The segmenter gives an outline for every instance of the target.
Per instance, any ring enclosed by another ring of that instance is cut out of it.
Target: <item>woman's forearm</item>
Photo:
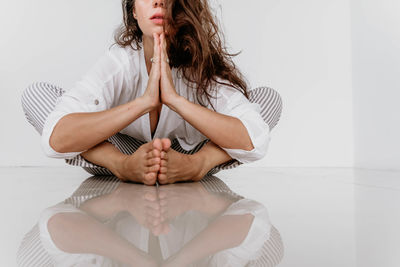
[[[241,121],[237,118],[218,113],[202,106],[189,101],[183,97],[179,96],[169,103],[168,106],[177,113],[185,120],[216,144],[224,148],[237,149],[252,150],[254,147],[246,128]]]
[[[182,249],[170,258],[175,260],[176,264],[170,266],[187,266],[199,260],[215,254],[223,250],[239,246],[245,239],[248,234],[254,218],[253,214],[245,214],[241,215],[224,215],[219,217],[212,222],[195,237],[184,245]]]
[[[99,222],[86,214],[75,212],[62,212],[53,216],[49,219],[47,227],[52,240],[59,249],[70,254],[94,254],[117,260],[130,266],[146,266],[144,262],[148,262],[150,259],[148,255],[136,247],[130,242],[118,234],[109,227]]]
[[[122,206],[120,201],[113,196],[112,191],[111,193],[92,198],[86,201],[79,206],[79,209],[84,211],[91,216],[97,220],[103,222],[113,217],[118,213],[124,210]]]
[[[135,120],[148,112],[153,108],[145,98],[139,97],[125,104],[106,110],[98,112],[73,113],[62,117],[56,125],[50,138],[50,146],[56,151],[61,153],[81,151],[86,150],[92,147],[120,131],[126,127]]]

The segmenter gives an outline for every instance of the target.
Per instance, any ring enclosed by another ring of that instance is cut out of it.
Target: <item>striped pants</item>
[[[46,119],[54,108],[57,98],[61,97],[65,90],[58,86],[44,82],[35,82],[26,88],[23,93],[21,99],[23,111],[28,121],[36,130],[40,135],[42,134],[43,126]],[[270,129],[274,128],[280,117],[282,109],[282,101],[280,95],[274,89],[267,87],[259,87],[249,92],[249,101],[253,103],[258,103],[261,108],[261,114],[266,123],[269,125]],[[118,133],[108,138],[108,141],[117,147],[122,153],[130,155],[134,153],[144,142],[122,133]],[[110,170],[101,166],[92,163],[86,160],[80,155],[70,159],[65,159],[66,163],[75,166],[79,166],[92,175],[113,175]],[[171,148],[179,152],[186,154],[193,154],[200,150],[210,139],[202,141],[193,149],[189,151],[184,150],[175,138],[171,143]],[[215,167],[209,171],[208,175],[212,175],[224,169],[230,169],[242,164],[236,160],[233,159]]]

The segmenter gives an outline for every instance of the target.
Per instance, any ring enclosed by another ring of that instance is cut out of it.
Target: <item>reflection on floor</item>
[[[183,183],[160,186],[148,186],[130,183],[122,183],[118,178],[111,176],[92,176],[82,183],[72,196],[61,202],[44,210],[39,217],[39,222],[26,234],[17,254],[18,266],[118,266],[122,263],[129,266],[276,266],[282,258],[283,247],[279,232],[271,225],[266,208],[260,203],[241,197],[230,190],[221,180],[214,176],[207,176],[198,183]]]
[[[52,266],[59,261],[68,266],[80,261],[85,266],[130,266],[122,263],[138,261],[137,266],[274,266],[332,266],[385,267],[400,266],[400,233],[398,229],[400,218],[398,205],[400,198],[400,172],[363,170],[346,168],[259,168],[240,167],[233,170],[221,172],[198,183],[185,183],[158,187],[121,183],[114,177],[91,177],[81,169],[68,167],[62,168],[0,168],[2,183],[1,199],[3,215],[0,246],[1,254],[0,266],[17,266],[17,259],[21,266]]]

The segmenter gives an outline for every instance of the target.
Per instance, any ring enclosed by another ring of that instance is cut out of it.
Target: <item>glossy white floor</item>
[[[272,223],[279,231],[284,242],[285,253],[280,266],[321,267],[400,267],[400,172],[367,170],[342,168],[258,168],[240,167],[230,171],[220,172],[216,176],[223,180],[233,191],[247,198],[258,201],[266,206]],[[62,168],[0,168],[2,221],[0,231],[0,266],[16,266],[15,257],[20,242],[25,233],[37,222],[38,216],[42,210],[59,202],[70,196],[75,189],[90,175],[79,168],[67,166]]]

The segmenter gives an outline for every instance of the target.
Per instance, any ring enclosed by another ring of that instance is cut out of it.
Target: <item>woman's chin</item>
[[[143,32],[143,34],[146,38],[151,39],[153,39],[153,34],[155,33],[159,35],[162,33],[163,33],[163,29],[156,29],[150,32],[146,32],[148,33]]]

